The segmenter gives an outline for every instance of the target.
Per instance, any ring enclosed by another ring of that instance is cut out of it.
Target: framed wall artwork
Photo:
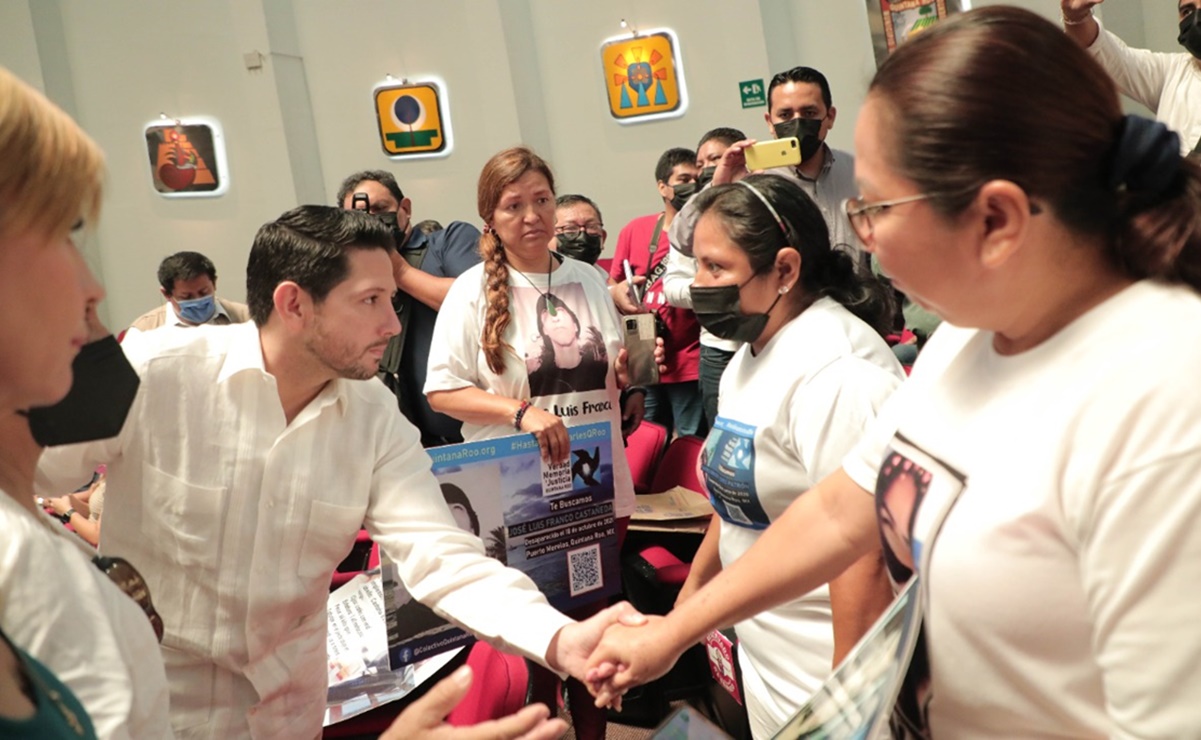
[[[679,42],[674,32],[669,29],[655,29],[633,34],[628,33],[605,40],[601,47],[601,61],[610,115],[618,122],[624,124],[684,116],[688,101]]]
[[[176,119],[162,117],[145,125],[144,130],[152,187],[161,196],[167,198],[197,198],[221,196],[228,191],[229,177],[224,134],[219,121],[212,117],[196,116]]]
[[[932,26],[940,20],[963,9],[960,0],[867,0],[868,19],[877,66],[881,64],[895,48],[909,38]]]
[[[453,142],[445,84],[441,80],[426,79],[421,81],[400,80],[384,82],[374,88],[373,98],[381,146],[385,155],[394,160],[445,157],[452,152]]]

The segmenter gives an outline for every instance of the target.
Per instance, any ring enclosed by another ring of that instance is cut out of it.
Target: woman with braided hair
[[[426,392],[432,408],[464,421],[463,434],[467,442],[525,432],[537,438],[545,461],[560,463],[570,458],[568,426],[596,422],[611,424],[611,464],[619,540],[634,506],[634,490],[621,436],[642,422],[644,393],[623,389],[625,354],[616,311],[602,277],[591,265],[560,257],[547,247],[554,234],[555,210],[554,178],[548,165],[531,150],[519,147],[499,152],[483,167],[478,186],[478,210],[485,225],[480,242],[481,263],[456,279],[439,314],[430,351]],[[580,737],[604,737],[604,712],[595,710],[582,683],[568,682],[574,722]],[[542,671],[536,677],[536,685],[547,685],[551,674]]]
[[[1046,19],[1017,7],[989,6],[955,16],[906,41],[880,66],[855,127],[856,175],[861,194],[844,209],[864,244],[906,294],[944,319],[903,384],[841,468],[797,499],[748,551],[665,618],[642,628],[612,627],[589,663],[600,698],[656,676],[680,645],[824,584],[882,541],[874,496],[913,497],[893,511],[916,508],[903,524],[924,612],[924,641],[915,652],[897,707],[915,735],[956,738],[1194,737],[1201,725],[1201,633],[1195,622],[1201,607],[1201,397],[1195,386],[1201,346],[1201,166],[1181,156],[1178,136],[1157,122],[1123,114],[1113,81],[1092,58]],[[921,486],[881,486],[876,474],[899,464],[921,469]],[[883,538],[885,560],[897,565],[896,538]]]

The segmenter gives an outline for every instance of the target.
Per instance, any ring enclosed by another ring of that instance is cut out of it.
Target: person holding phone
[[[430,342],[437,314],[454,279],[480,261],[477,248],[479,233],[475,227],[462,221],[451,221],[446,227],[427,232],[415,227],[412,215],[412,200],[405,196],[393,175],[383,170],[368,170],[350,174],[340,186],[335,204],[343,208],[364,210],[382,219],[392,232],[396,247],[390,254],[398,290],[392,301],[402,329],[391,341],[381,363],[380,378],[396,394],[402,413],[421,431],[423,448],[462,442],[459,421],[431,410],[423,392]]]
[[[434,329],[425,390],[432,408],[462,421],[464,439],[472,441],[520,433],[532,434],[539,442],[545,462],[567,462],[571,452],[567,426],[602,421],[612,425],[612,460],[601,461],[612,469],[618,533],[621,538],[634,506],[633,482],[619,434],[635,429],[643,417],[643,393],[625,388],[625,351],[617,315],[604,280],[593,266],[560,255],[548,248],[554,233],[556,203],[553,174],[546,162],[529,149],[521,147],[501,151],[485,164],[478,182],[478,207],[485,226],[478,247],[484,262],[461,275],[450,288]],[[584,686],[575,680],[568,683],[572,712],[580,737],[604,737],[605,715],[593,707]],[[538,699],[555,707],[553,675],[537,671]]]
[[[673,431],[682,436],[704,434],[708,429],[698,384],[700,353],[700,328],[692,311],[668,304],[664,289],[664,280],[670,248],[668,232],[679,210],[696,191],[697,155],[692,150],[678,147],[666,150],[657,160],[654,176],[661,207],[659,212],[635,218],[623,227],[619,235],[609,276],[613,282],[623,284],[640,297],[631,301],[638,313],[650,312],[666,350],[667,368],[656,385],[648,386],[646,405],[647,419],[664,426],[671,438]],[[634,274],[644,278],[640,285],[635,285]],[[630,268],[628,275],[624,270],[627,260]]]
[[[798,66],[774,75],[768,86],[768,110],[763,116],[773,139],[798,138],[801,161],[799,165],[775,167],[764,171],[791,179],[816,203],[827,224],[832,245],[851,256],[858,270],[866,274],[871,271],[866,256],[858,250],[859,241],[840,205],[843,200],[857,193],[854,180],[854,156],[848,152],[832,149],[825,141],[835,124],[837,113],[828,79],[819,70],[805,66]],[[756,143],[754,139],[746,139],[728,146],[714,171],[712,185],[734,182],[749,174],[744,149]],[[696,218],[695,212],[685,206],[670,230],[671,244],[686,256],[691,256],[692,233]]]
[[[918,736],[954,738],[1190,737],[1201,725],[1201,632],[1195,628],[1201,565],[1201,409],[1194,369],[1201,364],[1201,165],[1182,156],[1179,136],[1160,122],[1124,114],[1114,82],[1099,64],[1054,24],[1034,13],[1010,6],[988,6],[953,16],[905,42],[882,64],[871,84],[856,126],[856,176],[863,193],[844,206],[863,242],[907,293],[945,319],[903,384],[841,467],[797,499],[740,559],[645,632],[614,627],[590,661],[601,694],[655,678],[667,657],[717,626],[740,620],[827,582],[882,542],[890,569],[909,560],[916,568],[924,629],[898,703]],[[885,519],[906,530],[901,538],[881,537]],[[1123,338],[1123,352],[1113,353],[1114,336]],[[915,476],[896,486],[898,470]]]

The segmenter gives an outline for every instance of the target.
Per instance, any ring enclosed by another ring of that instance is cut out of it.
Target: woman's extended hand
[[[568,432],[561,418],[540,408],[531,405],[524,414],[521,420],[521,430],[532,433],[538,441],[542,454],[543,461],[549,464],[567,462],[570,454],[570,440]]]

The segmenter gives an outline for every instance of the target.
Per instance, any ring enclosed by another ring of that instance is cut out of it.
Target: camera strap
[[[654,257],[658,249],[662,233],[665,214],[660,214],[652,234],[648,247],[648,266],[654,265],[648,270],[644,293],[654,283],[660,279],[666,270],[666,260],[668,253],[655,264]]]

